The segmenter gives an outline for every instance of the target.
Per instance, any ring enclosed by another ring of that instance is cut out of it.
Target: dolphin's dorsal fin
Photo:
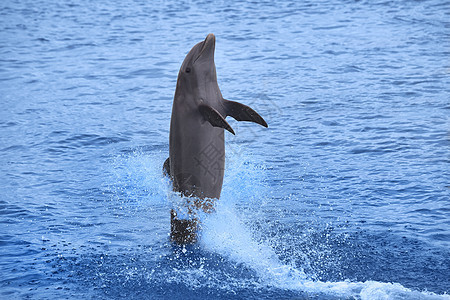
[[[199,105],[199,110],[202,115],[205,119],[207,121],[213,126],[223,128],[227,130],[233,134],[234,136],[235,132],[234,131],[228,123],[224,118],[217,110],[210,106],[208,105],[203,104]]]
[[[265,127],[269,127],[268,126],[266,122],[258,113],[248,106],[245,105],[238,102],[226,100],[224,98],[224,104],[226,111],[226,115],[232,117],[238,121],[249,121],[257,123]]]

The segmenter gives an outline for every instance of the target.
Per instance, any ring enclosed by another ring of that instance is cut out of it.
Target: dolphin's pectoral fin
[[[163,166],[163,174],[166,176],[171,177],[170,166],[170,158],[167,158],[164,163]]]
[[[258,113],[248,106],[245,105],[238,102],[226,100],[224,98],[224,105],[226,110],[226,114],[227,116],[231,116],[238,121],[249,121],[257,123],[265,127],[269,127],[268,126],[266,122]]]
[[[223,128],[227,130],[233,134],[234,136],[235,132],[234,131],[228,123],[224,118],[217,110],[210,106],[208,105],[203,104],[199,105],[199,110],[202,115],[205,119],[207,121],[213,126]]]

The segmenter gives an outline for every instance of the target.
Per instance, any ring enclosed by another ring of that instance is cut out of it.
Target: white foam
[[[324,294],[341,298],[371,299],[450,299],[450,295],[437,295],[432,293],[415,291],[404,287],[398,283],[388,283],[372,281],[360,282],[343,281],[337,282],[327,282],[311,280],[302,270],[290,265],[284,264],[278,257],[273,249],[265,243],[254,238],[249,228],[245,225],[232,205],[228,205],[223,201],[217,205],[216,213],[205,216],[202,222],[203,229],[200,242],[204,249],[224,256],[238,264],[242,264],[256,272],[263,285],[288,290],[293,290],[315,294]]]
[[[260,286],[273,287],[287,290],[304,292],[310,294],[323,294],[340,298],[373,299],[450,299],[450,295],[437,295],[432,293],[416,291],[407,288],[398,283],[378,282],[374,281],[358,282],[345,281],[329,282],[314,280],[308,277],[303,270],[295,266],[287,264],[280,260],[272,247],[267,243],[257,239],[248,226],[244,223],[237,206],[243,203],[257,201],[264,201],[262,196],[265,192],[265,188],[257,178],[262,175],[259,167],[252,165],[242,165],[243,157],[232,161],[228,164],[222,197],[216,206],[216,212],[212,214],[201,214],[202,229],[200,241],[200,246],[204,249],[222,256],[255,271],[259,280],[250,284]],[[131,191],[135,192],[142,189],[146,190],[152,195],[147,198],[148,204],[161,204],[162,200],[177,196],[172,191],[167,179],[162,177],[162,165],[164,158],[161,153],[146,155],[135,153],[131,156],[122,158],[116,164],[116,171],[119,179],[127,184],[132,184]],[[188,283],[194,286],[201,285],[198,279],[211,278],[215,274],[210,274],[208,270],[202,269],[181,270],[182,276],[175,272],[171,280],[177,280],[189,278]],[[239,284],[230,282],[230,288]],[[224,288],[223,285],[216,288]]]

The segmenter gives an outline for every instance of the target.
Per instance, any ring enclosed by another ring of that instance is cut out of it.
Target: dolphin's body
[[[261,116],[249,107],[234,101],[229,101],[224,99],[218,86],[214,61],[215,39],[214,34],[209,34],[204,41],[196,44],[186,56],[179,71],[173,104],[170,129],[170,144],[169,157],[164,164],[164,169],[172,180],[174,191],[179,192],[185,197],[191,197],[192,201],[186,201],[190,212],[194,209],[200,209],[209,213],[212,209],[212,201],[220,197],[224,173],[225,157],[224,128],[234,134],[233,130],[225,119],[229,115],[239,121],[252,121],[267,127],[267,124]],[[196,238],[197,222],[195,216],[189,220],[182,220],[178,218],[176,212],[172,209],[171,218],[171,238],[178,243],[186,243],[195,242]]]

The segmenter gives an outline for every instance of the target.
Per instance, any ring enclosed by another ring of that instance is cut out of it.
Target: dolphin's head
[[[179,75],[184,75],[182,74],[190,75],[194,73],[203,72],[212,66],[214,67],[215,36],[211,32],[205,39],[205,40],[195,45],[189,52],[185,58],[180,69]]]
[[[179,71],[177,85],[177,93],[183,93],[186,98],[190,94],[195,98],[205,98],[209,94],[211,89],[218,89],[216,71],[214,60],[215,42],[215,36],[211,32],[205,39],[205,40],[195,45],[189,52],[185,58]]]

